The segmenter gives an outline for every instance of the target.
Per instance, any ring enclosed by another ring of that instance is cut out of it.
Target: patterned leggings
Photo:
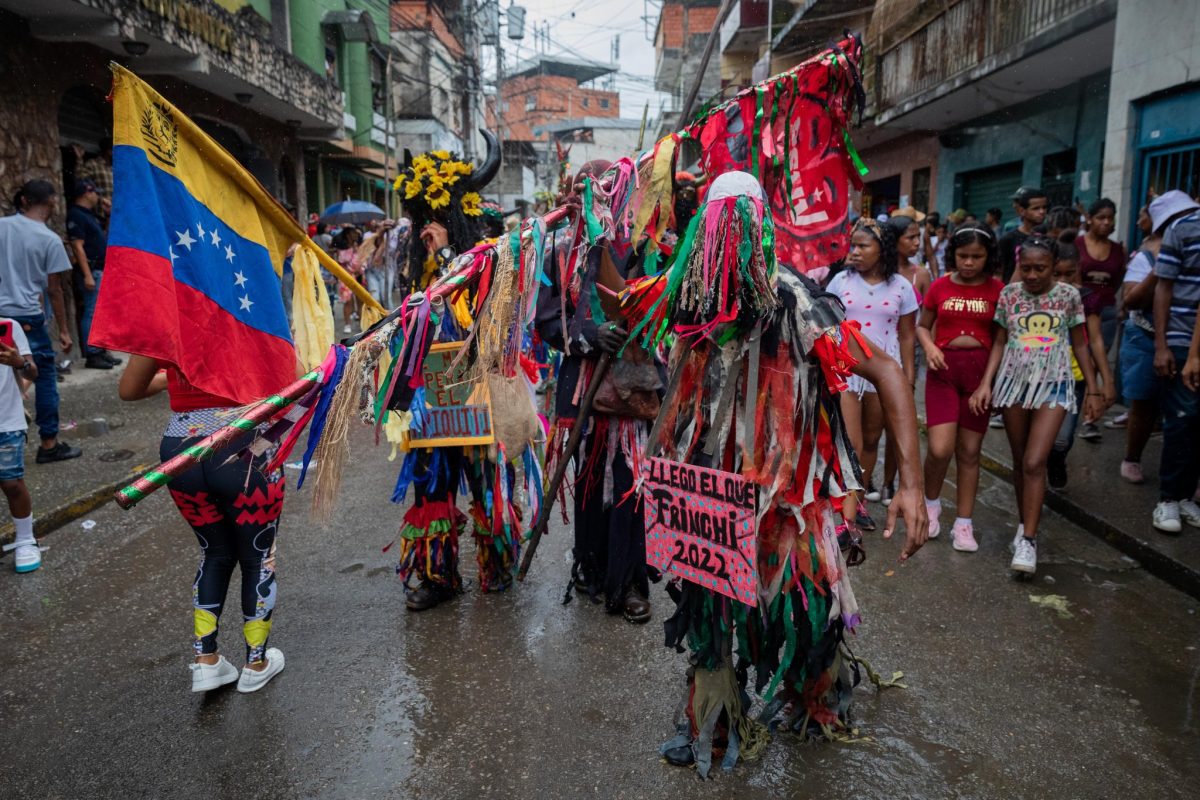
[[[223,455],[198,465],[170,482],[170,494],[183,517],[192,527],[203,552],[193,586],[195,652],[199,655],[216,653],[218,622],[236,565],[241,565],[241,601],[247,662],[263,660],[276,599],[275,542],[284,496],[283,474],[264,475],[265,456],[256,457],[251,466],[239,458],[227,464]],[[164,461],[198,440],[164,435],[159,450]]]

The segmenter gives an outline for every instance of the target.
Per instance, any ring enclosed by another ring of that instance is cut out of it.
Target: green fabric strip
[[[753,127],[753,138],[750,144],[751,173],[756,179],[760,179],[761,135],[761,127],[764,114],[764,90],[761,86],[755,89],[756,112]]]
[[[852,160],[860,176],[866,176],[869,171],[853,144],[849,134],[847,130],[843,129],[843,139],[846,149]]]

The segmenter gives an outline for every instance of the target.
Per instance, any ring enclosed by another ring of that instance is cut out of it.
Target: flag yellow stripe
[[[114,63],[110,65],[113,74],[114,144],[134,146],[146,151],[151,164],[178,178],[193,196],[243,238],[263,245],[269,251],[276,273],[282,275],[282,264],[290,245],[300,243],[316,255],[322,266],[344,284],[367,305],[382,309],[377,300],[321,248],[309,239],[306,232],[278,201],[224,149],[193,122],[133,73]]]

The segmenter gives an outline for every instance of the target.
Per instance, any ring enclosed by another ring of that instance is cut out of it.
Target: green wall
[[[1018,161],[1023,164],[1021,184],[1035,186],[1041,183],[1044,157],[1072,148],[1076,149],[1075,194],[1085,205],[1097,197],[1101,177],[1108,102],[1108,73],[1084,79],[1070,86],[1050,92],[991,115],[974,119],[963,126],[972,132],[965,137],[963,146],[954,148],[942,147],[939,154],[937,195],[940,209],[946,212],[962,205],[962,173]],[[984,209],[971,209],[974,213],[982,214]],[[1083,172],[1089,173],[1084,184]]]
[[[324,35],[320,23],[325,11],[350,9],[368,11],[374,21],[379,42],[388,43],[390,24],[388,6],[386,0],[290,0],[290,10],[293,54],[319,74],[324,74]],[[355,116],[360,133],[354,136],[355,144],[370,145],[369,127],[372,119],[371,92],[367,42],[343,42],[339,52],[340,73],[343,78],[343,89],[347,95],[346,111]]]

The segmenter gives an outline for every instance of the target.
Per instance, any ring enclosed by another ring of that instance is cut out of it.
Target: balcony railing
[[[1070,30],[1063,24],[1080,14],[1116,6],[1112,0],[961,0],[879,57],[876,75],[876,109],[882,111],[948,82],[983,63],[1043,34],[1058,29],[1066,36]]]

